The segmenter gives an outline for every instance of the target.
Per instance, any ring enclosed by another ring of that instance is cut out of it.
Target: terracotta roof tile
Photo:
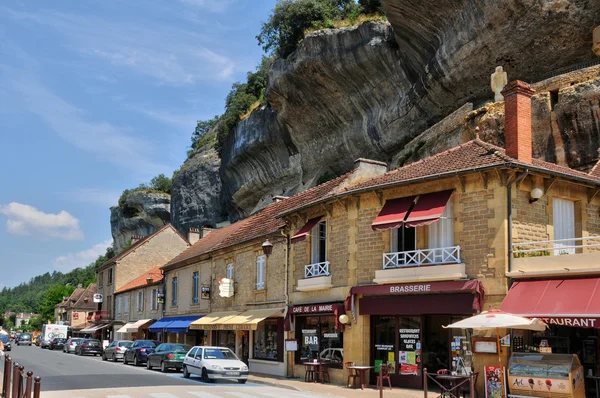
[[[91,283],[83,292],[80,296],[78,300],[73,304],[72,308],[79,310],[93,310],[97,309],[98,304],[93,302],[93,296],[97,291],[95,283]]]
[[[84,287],[83,289],[78,287],[72,293],[64,304],[65,309],[66,308],[72,308],[73,306],[85,291]]]
[[[161,271],[161,266],[152,269],[146,272],[133,280],[121,288],[117,290],[114,294],[116,294],[135,289],[144,286],[148,285],[146,278],[149,276],[153,279],[152,285],[153,284],[157,283],[163,280],[163,275]]]
[[[166,264],[165,268],[176,266],[183,262],[210,252],[254,239],[277,231],[285,226],[284,220],[277,218],[279,214],[287,210],[318,199],[330,193],[352,174],[348,173],[286,199],[271,204],[254,215],[223,228],[214,230]]]

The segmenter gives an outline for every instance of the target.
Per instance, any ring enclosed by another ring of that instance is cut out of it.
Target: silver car
[[[66,353],[75,353],[75,349],[78,344],[80,344],[83,339],[84,338],[69,338],[65,343],[63,347],[63,352]]]
[[[102,356],[102,360],[106,361],[110,358],[113,362],[117,362],[118,360],[122,360],[125,352],[134,342],[127,340],[115,340],[107,347],[105,349]]]

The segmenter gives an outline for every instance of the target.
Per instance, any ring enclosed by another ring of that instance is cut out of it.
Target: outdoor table
[[[595,390],[596,398],[600,398],[600,388],[599,384],[600,380],[600,376],[594,376],[588,375],[587,378],[594,380],[595,384]]]
[[[440,380],[446,381],[449,383],[449,387],[446,389],[451,395],[451,397],[458,397],[456,391],[464,382],[469,380],[469,376],[450,375],[444,374],[440,374],[435,377]]]
[[[348,366],[348,369],[351,369],[356,370],[359,376],[361,385],[361,390],[364,390],[365,384],[366,374],[368,370],[376,368],[373,366],[359,366],[353,365],[355,366]]]
[[[319,369],[321,365],[321,363],[319,362],[306,362],[302,363],[306,366],[308,372],[308,368],[314,368],[312,369],[313,377],[313,382],[316,383],[317,383],[317,376],[319,373]],[[305,377],[305,382],[306,380],[306,375]]]

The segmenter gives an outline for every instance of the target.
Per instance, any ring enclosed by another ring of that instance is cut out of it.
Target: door
[[[249,363],[249,331],[247,330],[242,330],[244,331],[239,331],[240,335],[240,358],[247,366]]]
[[[573,201],[566,200],[557,198],[553,198],[553,212],[554,240],[557,241],[554,245],[555,248],[554,255],[575,254],[575,241],[569,240],[575,238],[575,207]]]

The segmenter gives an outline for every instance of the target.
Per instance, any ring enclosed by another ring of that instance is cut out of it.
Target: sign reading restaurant
[[[587,328],[600,328],[600,318],[574,317],[540,317],[540,319],[549,325],[566,326],[572,327]]]

